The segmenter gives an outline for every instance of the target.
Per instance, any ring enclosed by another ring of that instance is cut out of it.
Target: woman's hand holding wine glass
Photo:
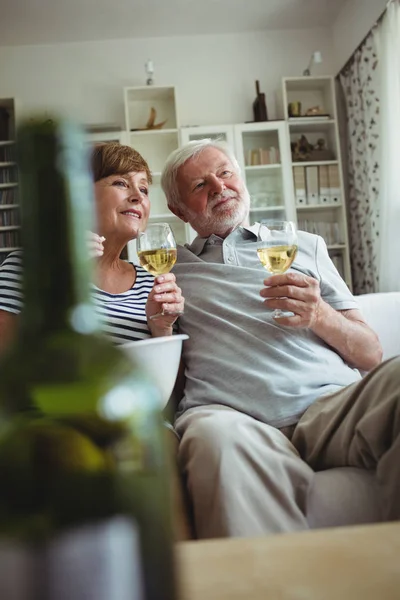
[[[137,252],[141,266],[151,273],[156,277],[155,284],[147,302],[146,311],[149,320],[157,319],[157,325],[162,328],[171,326],[179,315],[183,314],[184,301],[180,288],[176,285],[175,276],[169,272],[175,263],[177,255],[176,242],[171,229],[167,223],[154,223],[149,225],[145,231],[139,234],[137,241]]]

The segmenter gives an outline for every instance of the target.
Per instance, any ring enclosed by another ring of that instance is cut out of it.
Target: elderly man
[[[185,313],[179,320],[180,331],[191,336],[184,348],[185,388],[177,413],[176,430],[181,437],[180,456],[193,504],[197,537],[245,536],[306,529],[307,494],[316,470],[349,465],[376,470],[383,494],[385,519],[400,519],[400,358],[382,364],[380,343],[358,310],[356,302],[331,262],[324,241],[318,236],[299,231],[299,252],[290,270],[282,275],[267,275],[257,258],[255,227],[248,227],[249,197],[236,160],[230,149],[219,141],[199,140],[177,150],[168,158],[161,180],[171,211],[194,228],[199,234],[190,246],[180,247],[174,272],[186,298]],[[294,315],[274,320],[274,308],[290,311]],[[372,372],[361,380],[358,369]]]

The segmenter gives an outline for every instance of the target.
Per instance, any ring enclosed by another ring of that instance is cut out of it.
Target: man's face
[[[243,181],[226,155],[215,147],[208,147],[198,155],[190,159],[179,168],[177,176],[177,183],[182,205],[176,212],[177,216],[191,225],[200,236],[207,237],[214,233],[224,238],[236,227],[247,222],[250,203],[249,195]]]

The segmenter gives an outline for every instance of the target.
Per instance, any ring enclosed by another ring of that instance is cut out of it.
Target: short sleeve
[[[320,278],[321,297],[333,308],[337,310],[346,310],[359,308],[357,302],[344,281],[338,272],[329,255],[325,241],[318,235],[316,250],[316,260],[317,268]]]
[[[22,262],[22,251],[16,251],[11,253],[10,253],[0,266],[0,309],[11,313],[18,314],[21,312],[23,305],[22,282],[22,273],[23,269]]]

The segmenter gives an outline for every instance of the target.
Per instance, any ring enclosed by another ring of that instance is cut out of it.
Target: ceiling
[[[316,28],[332,25],[346,0],[0,0],[0,46],[34,44],[50,44],[66,42],[205,34],[231,33],[264,30]]]

